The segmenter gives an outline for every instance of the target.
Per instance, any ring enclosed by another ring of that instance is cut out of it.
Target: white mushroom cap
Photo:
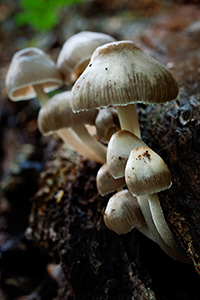
[[[62,73],[64,77],[65,82],[68,83],[74,82],[84,70],[89,62],[91,56],[95,49],[99,46],[109,42],[115,41],[115,39],[109,35],[103,33],[87,31],[83,31],[72,36],[65,42],[58,57],[57,64],[58,67]]]
[[[117,111],[115,108],[111,107],[109,108],[105,108],[100,110],[97,115],[95,122],[96,130],[97,130],[97,134],[100,140],[105,143],[109,142],[109,141],[111,137],[116,131],[120,130],[120,125],[118,117]]]
[[[85,124],[94,124],[96,116],[98,112],[96,109],[89,110],[84,112],[77,113],[73,113],[70,103],[71,99],[71,91],[67,91],[54,95],[40,110],[38,116],[38,127],[42,134],[47,134],[58,130],[64,128],[72,127],[76,127]]]
[[[120,41],[106,44],[97,48],[94,52],[87,67],[74,85],[72,90],[74,100],[71,108],[75,111],[79,111],[91,108],[98,108],[102,107],[127,105],[135,102],[154,103],[166,102],[176,98],[178,93],[178,85],[173,75],[163,65],[153,58],[144,53],[136,44],[131,41]]]
[[[8,93],[9,98],[14,101],[27,100],[36,97],[36,94],[33,85],[39,85],[41,84],[45,92],[48,92],[54,90],[63,85],[61,75],[54,62],[45,52],[37,48],[33,47],[29,47],[19,51],[15,53],[11,61],[7,75],[6,80],[6,89]]]
[[[97,171],[96,181],[98,193],[102,196],[115,191],[125,186],[126,185],[125,180],[125,178],[114,179],[110,172],[108,167],[107,164],[103,164],[105,165],[102,165],[98,172]]]
[[[127,186],[131,193],[135,196],[139,196],[147,194],[154,194],[159,192],[170,187],[171,185],[171,179],[169,170],[167,166],[160,156],[148,147],[140,147],[132,150],[131,152],[125,168],[125,178]]]
[[[146,144],[132,133],[128,131],[124,130],[120,130],[120,131],[115,132],[112,136],[108,144],[107,153],[107,164],[110,171],[110,172],[114,178],[119,178],[124,176],[125,174],[125,169],[127,161],[131,152],[133,148],[137,148],[142,146],[146,146]]]
[[[109,200],[106,208],[104,214],[104,221],[106,226],[110,229],[114,231],[118,234],[125,234],[132,230],[135,227],[141,227],[146,224],[142,214],[136,198],[132,196],[130,192],[127,190],[123,190],[119,192],[118,192],[112,196]]]

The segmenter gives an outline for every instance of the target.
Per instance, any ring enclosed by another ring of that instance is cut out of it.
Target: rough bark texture
[[[145,142],[161,155],[168,165],[171,172],[173,184],[171,188],[159,194],[166,219],[172,231],[187,255],[191,260],[191,266],[181,264],[173,261],[161,252],[158,246],[141,235],[135,230],[124,236],[118,236],[106,228],[103,222],[102,214],[110,195],[106,197],[100,197],[96,190],[95,176],[100,166],[72,155],[68,148],[56,144],[46,149],[47,153],[51,155],[40,178],[40,188],[33,200],[33,205],[30,217],[29,227],[27,231],[29,237],[37,242],[57,263],[61,263],[68,282],[67,293],[69,288],[74,299],[164,299],[162,293],[169,299],[175,299],[171,290],[167,296],[158,283],[161,275],[165,289],[174,277],[176,293],[185,279],[189,280],[189,276],[193,276],[194,282],[199,282],[198,276],[193,273],[193,266],[199,275],[200,234],[199,218],[200,214],[199,191],[200,176],[199,171],[199,153],[198,126],[199,106],[194,97],[180,95],[180,99],[171,103],[151,108],[140,105],[138,109],[142,127],[142,134]],[[192,292],[186,289],[185,294]]]

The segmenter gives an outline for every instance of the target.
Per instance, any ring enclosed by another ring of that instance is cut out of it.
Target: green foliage
[[[15,19],[18,26],[24,25],[28,25],[35,29],[35,30],[44,31],[50,31],[59,21],[59,14],[62,9],[67,6],[84,1],[82,0],[27,0],[20,0],[19,2],[20,12],[16,15]]]

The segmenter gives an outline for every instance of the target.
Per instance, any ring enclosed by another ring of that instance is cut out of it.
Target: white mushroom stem
[[[164,240],[166,244],[170,245],[170,247],[177,251],[180,251],[180,247],[177,244],[172,233],[169,228],[167,223],[164,217],[162,209],[160,203],[159,199],[158,194],[148,194],[147,196],[150,209],[154,224],[155,224],[156,228],[163,240]]]
[[[138,201],[139,204],[144,217],[148,227],[149,231],[149,233],[147,229],[143,228],[138,228],[138,230],[139,230],[147,236],[158,244],[164,252],[172,258],[179,261],[184,263],[188,263],[189,261],[184,254],[182,250],[178,245],[174,245],[174,241],[172,244],[168,244],[164,241],[156,227],[152,218],[151,212],[148,199],[149,195],[144,195],[146,196],[141,196],[137,197]],[[168,234],[168,231],[166,231],[166,234]],[[172,240],[168,238],[168,241]],[[172,234],[170,231],[170,235]]]
[[[101,160],[102,163],[104,164],[106,161],[106,156],[107,148],[101,144],[92,136],[89,133],[84,125],[79,125],[81,126],[73,127],[73,129],[83,142],[84,143],[86,144],[88,148],[92,150]]]
[[[137,136],[137,137],[141,138],[140,129],[136,109],[134,104],[128,104],[130,105],[122,106],[117,106],[117,110],[120,123],[122,131],[123,130],[127,130],[131,132]]]
[[[83,156],[96,162],[99,163],[103,164],[104,163],[101,158],[100,158],[87,147],[77,135],[73,130],[72,128],[68,128],[64,129],[61,129],[56,131],[56,132],[63,141],[71,146],[75,151]]]
[[[49,99],[47,95],[44,91],[42,84],[37,84],[39,85],[33,85],[33,87],[36,93],[37,97],[38,100],[41,106],[43,106]]]
[[[63,141],[64,142],[68,144],[78,153],[83,156],[96,162],[104,164],[105,162],[105,158],[106,154],[104,152],[107,150],[103,149],[102,148],[101,153],[100,155],[93,153],[88,146],[86,146],[81,136],[79,137],[73,130],[69,128],[64,128],[66,129],[62,129],[55,131],[58,135]],[[37,84],[39,85],[34,85],[33,87],[37,95],[38,100],[41,106],[43,106],[49,99],[43,88],[41,84]],[[89,135],[89,137],[87,137],[87,140],[94,140],[92,136],[87,132],[86,135],[84,132],[84,136]],[[97,141],[94,141],[94,142],[96,146]],[[101,146],[99,143],[99,147],[101,150]],[[91,142],[88,144],[90,145],[93,143]],[[98,148],[97,145],[95,149]]]

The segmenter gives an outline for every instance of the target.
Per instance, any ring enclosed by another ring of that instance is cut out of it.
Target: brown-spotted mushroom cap
[[[136,198],[132,196],[130,192],[127,190],[122,190],[113,195],[109,200],[106,208],[104,212],[104,221],[106,226],[110,229],[114,231],[118,234],[125,234],[132,230],[133,228],[137,227],[141,227],[145,225],[145,221],[142,214]]]
[[[104,166],[103,164],[97,173],[96,180],[96,181],[98,193],[102,196],[120,189],[126,185],[124,177],[117,179],[114,178],[111,174],[107,165],[108,164],[104,164]]]
[[[57,64],[58,67],[62,73],[64,77],[64,81],[67,83],[71,83],[75,81],[84,70],[86,67],[94,50],[99,46],[109,42],[116,41],[113,37],[107,34],[96,32],[87,31],[83,31],[70,37],[64,44],[58,57]]]
[[[169,188],[171,185],[171,179],[169,170],[167,166],[160,156],[148,147],[140,147],[132,150],[126,165],[125,174],[125,180],[128,188],[132,195],[138,197],[138,202],[145,218],[147,224],[156,238],[156,240],[160,240],[159,243],[166,253],[170,255],[173,258],[186,262],[183,252],[169,228],[164,216],[157,193]]]
[[[152,194],[157,193],[170,187],[171,185],[171,178],[169,170],[167,166],[161,157],[151,149],[148,147],[140,147],[132,150],[128,159],[125,170],[125,177],[126,183],[129,189],[134,196],[139,196],[147,194]]]
[[[148,103],[149,104],[166,102],[176,98],[178,93],[178,85],[173,75],[163,65],[153,58],[146,54],[132,41],[120,41],[106,44],[97,48],[94,52],[86,69],[75,83],[72,90],[73,94],[73,99],[72,108],[75,112],[92,108],[96,108],[112,106],[117,106],[121,127],[121,129],[126,129],[134,133],[140,137],[139,127],[136,114],[129,105],[138,102]]]
[[[36,97],[36,93],[33,86],[38,85],[42,85],[43,91],[48,92],[54,90],[63,85],[61,75],[54,62],[45,52],[35,47],[30,47],[19,51],[15,53],[11,61],[8,71],[6,79],[6,89],[8,93],[8,97],[13,101],[27,100]]]
[[[125,169],[127,161],[132,150],[132,149],[143,146],[147,145],[140,139],[132,133],[126,130],[119,130],[113,134],[108,144],[107,153],[107,164],[110,171],[110,172],[114,178],[119,178],[125,176]]]
[[[85,145],[92,151],[93,151],[98,159],[98,162],[105,163],[106,159],[106,148],[101,144],[92,136],[90,135],[85,126],[85,124],[94,124],[97,113],[97,109],[93,109],[75,114],[72,110],[70,105],[71,101],[71,91],[67,91],[56,95],[52,98],[40,109],[38,117],[38,127],[41,133],[45,134],[65,128],[71,127]]]

